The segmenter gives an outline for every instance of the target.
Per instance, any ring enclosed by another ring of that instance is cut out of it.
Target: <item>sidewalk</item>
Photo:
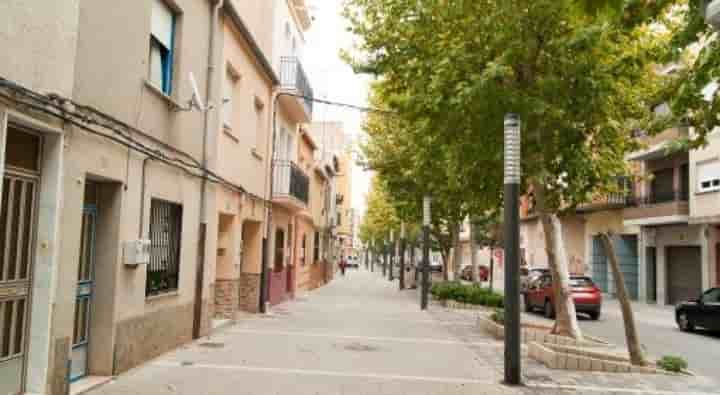
[[[514,394],[626,393],[631,394],[709,393],[719,388],[707,379],[660,376],[577,374],[549,370],[531,361],[524,361],[526,387],[507,387],[500,384],[502,377],[502,344],[477,330],[472,312],[452,311],[434,307],[426,312],[419,311],[417,291],[397,291],[397,281],[391,283],[377,274],[361,269],[336,278],[332,283],[301,298],[277,307],[267,316],[254,316],[227,328],[214,335],[167,354],[118,378],[113,382],[90,392],[95,395],[166,394],[202,395],[207,394],[341,394],[356,395]]]

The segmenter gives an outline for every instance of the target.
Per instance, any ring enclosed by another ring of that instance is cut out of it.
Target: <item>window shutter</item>
[[[720,189],[720,161],[710,161],[712,162],[700,163],[697,166],[698,191],[707,191]]]
[[[153,0],[152,7],[151,32],[152,36],[168,50],[172,50],[173,24],[174,15],[170,8],[161,0]]]

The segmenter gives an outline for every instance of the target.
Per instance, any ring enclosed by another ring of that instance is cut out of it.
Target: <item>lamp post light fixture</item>
[[[519,191],[521,179],[521,122],[518,114],[506,114],[504,121],[504,213],[505,265],[505,282],[504,286],[505,296],[505,332],[504,373],[505,383],[509,385],[521,385],[521,341],[520,318],[520,270],[519,247]]]
[[[428,303],[430,265],[430,236],[431,214],[431,198],[429,195],[425,195],[423,199],[423,254],[422,271],[421,294],[421,309],[423,310],[427,309]]]

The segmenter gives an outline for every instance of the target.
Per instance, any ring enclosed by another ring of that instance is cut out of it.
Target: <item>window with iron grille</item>
[[[150,262],[147,268],[146,297],[175,291],[178,287],[181,241],[182,217],[182,206],[169,202],[157,199],[153,199],[151,203],[150,224]]]
[[[318,262],[320,258],[320,233],[315,231],[314,236],[314,255],[313,253],[314,258],[313,263]]]

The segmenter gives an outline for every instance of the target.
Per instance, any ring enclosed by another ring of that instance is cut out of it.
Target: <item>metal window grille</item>
[[[150,296],[178,290],[182,220],[182,206],[169,202],[157,199],[153,199],[151,203],[150,224],[150,262],[147,269],[146,295]]]
[[[313,262],[318,262],[320,258],[320,236],[319,232],[315,232],[314,237],[314,258]]]

